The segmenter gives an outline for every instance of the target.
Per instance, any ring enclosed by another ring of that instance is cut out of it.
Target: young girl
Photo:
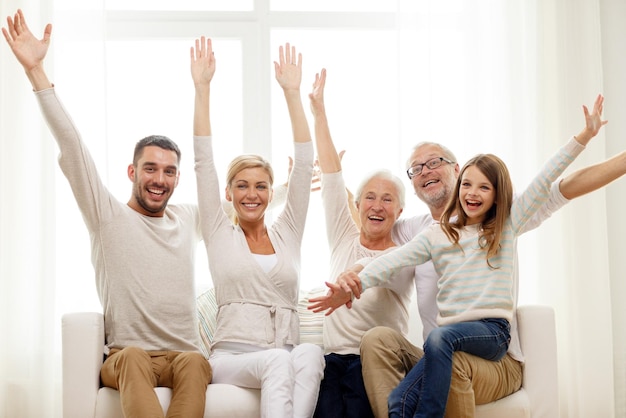
[[[283,90],[291,119],[294,138],[294,161],[289,181],[285,207],[272,225],[265,225],[265,214],[272,197],[273,174],[269,163],[259,156],[245,155],[235,158],[229,165],[226,188],[226,199],[232,203],[237,223],[233,223],[222,209],[213,153],[209,109],[210,84],[215,70],[211,41],[202,37],[191,50],[191,67],[195,90],[194,144],[200,220],[218,307],[217,324],[210,356],[213,383],[228,383],[244,387],[261,388],[261,418],[305,418],[313,415],[324,367],[322,350],[314,344],[299,344],[299,324],[297,310],[299,283],[300,251],[308,205],[313,164],[313,146],[300,95],[301,69],[302,58],[292,46],[280,47],[280,60],[275,64],[276,78]]]
[[[525,224],[548,197],[551,185],[606,122],[601,120],[603,97],[598,95],[591,115],[585,106],[586,127],[578,136],[572,139],[549,161],[523,194],[514,201],[510,176],[504,163],[494,155],[479,155],[471,159],[462,169],[455,187],[454,198],[448,205],[439,224],[433,226],[402,247],[371,261],[355,280],[352,273],[345,273],[333,284],[328,283],[330,294],[318,303],[318,308],[335,308],[350,301],[350,291],[358,298],[361,292],[372,286],[386,285],[392,272],[409,265],[419,265],[431,259],[439,276],[437,301],[439,310],[438,327],[429,334],[424,345],[424,356],[389,396],[389,417],[443,417],[450,383],[453,351],[463,351],[487,359],[497,361],[507,352],[509,340],[509,322],[514,314],[513,285],[512,277],[515,243]]]

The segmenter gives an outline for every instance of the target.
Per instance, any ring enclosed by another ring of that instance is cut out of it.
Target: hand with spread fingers
[[[19,8],[13,17],[7,16],[7,27],[2,27],[2,32],[7,42],[17,59],[23,67],[35,91],[39,91],[48,88],[52,86],[45,73],[43,66],[43,62],[49,48],[52,30],[52,24],[46,25],[42,39],[37,39],[29,29],[22,11]]]

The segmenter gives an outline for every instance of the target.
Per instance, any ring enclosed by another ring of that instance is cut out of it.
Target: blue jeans
[[[365,389],[361,371],[361,363],[360,356],[354,354],[344,355],[332,353],[325,355],[326,365],[323,378],[321,382],[319,395],[314,418],[374,418]]]
[[[452,373],[452,356],[455,351],[462,351],[489,360],[498,361],[506,354],[510,340],[510,325],[506,319],[496,318],[456,323],[435,328],[428,336],[424,346],[424,356],[410,371],[395,389],[391,393],[388,399],[390,418],[444,417]]]

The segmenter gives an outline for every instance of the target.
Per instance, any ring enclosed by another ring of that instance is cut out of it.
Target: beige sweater
[[[115,198],[102,183],[90,154],[66,111],[52,88],[35,93],[43,114],[60,148],[59,164],[71,187],[90,235],[92,260],[95,271],[97,289],[105,319],[105,335],[107,347],[118,348],[133,346],[148,350],[198,351],[199,341],[195,300],[194,271],[195,248],[200,238],[197,207],[190,205],[169,205],[163,218],[143,216]]]
[[[338,309],[331,315],[324,317],[323,336],[325,353],[350,354],[358,354],[361,338],[365,332],[376,326],[387,326],[408,337],[409,306],[413,289],[414,268],[412,266],[396,273],[386,288],[380,287],[370,289],[349,309],[342,307]],[[345,184],[341,172],[325,174],[322,177],[322,199],[325,211],[327,235],[331,254],[329,281],[335,281],[336,277],[361,259],[367,257],[375,258],[385,253],[385,251],[371,250],[360,244],[360,233],[350,215]]]

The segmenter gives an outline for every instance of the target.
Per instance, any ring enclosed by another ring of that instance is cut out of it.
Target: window
[[[289,0],[270,0],[270,6],[271,10],[276,11],[297,12],[295,11],[320,12],[396,12],[398,5],[396,1],[373,0],[301,0],[297,1]]]
[[[504,91],[509,82],[500,75],[525,68],[504,68],[503,52],[513,50],[494,17],[507,8],[493,8],[489,15],[464,11],[463,2],[304,1],[268,0],[156,2],[107,0],[105,12],[74,9],[56,17],[56,82],[95,159],[106,183],[117,197],[125,202],[130,192],[126,171],[135,142],[147,134],[165,134],[176,140],[182,148],[181,182],[172,202],[195,202],[195,178],[191,145],[193,92],[189,70],[189,52],[193,39],[205,34],[213,39],[218,67],[212,89],[212,121],[221,185],[228,161],[241,152],[261,153],[272,161],[278,184],[287,177],[288,157],[292,152],[290,124],[281,90],[274,79],[273,61],[277,59],[278,46],[290,41],[305,56],[301,98],[308,111],[308,93],[316,72],[325,67],[328,71],[326,101],[331,131],[337,148],[346,150],[343,163],[347,186],[354,190],[365,173],[385,166],[403,179],[407,188],[405,216],[425,211],[425,206],[415,198],[405,175],[405,162],[411,147],[421,140],[441,141],[456,151],[458,160],[463,163],[480,146],[485,152],[514,155],[509,141],[494,144],[483,139],[509,136],[510,96],[524,97],[524,92]],[[73,230],[59,237],[60,252],[57,269],[58,277],[93,276],[84,229],[64,180],[59,172],[59,188],[68,196],[59,200],[59,230]],[[319,194],[313,193],[304,240],[301,286],[305,289],[321,285],[327,278],[328,253]],[[203,245],[199,245],[197,279],[199,290],[211,286]],[[468,140],[467,135],[481,119],[488,116],[491,131]],[[494,41],[477,42],[475,35]],[[85,72],[83,62],[92,64],[89,72]],[[481,7],[494,4],[486,0]]]
[[[254,0],[178,0],[174,1],[170,0],[104,0],[106,10],[133,10],[156,11],[248,11],[253,10],[253,6]]]

